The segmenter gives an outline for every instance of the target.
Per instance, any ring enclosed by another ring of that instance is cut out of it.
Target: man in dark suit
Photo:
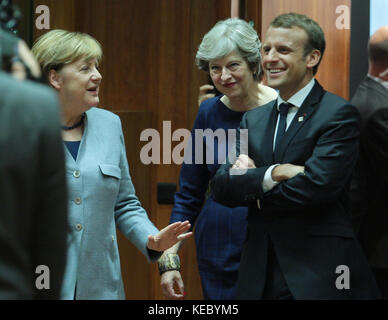
[[[368,74],[361,83],[351,101],[360,111],[361,117],[360,153],[351,187],[351,211],[354,218],[360,241],[364,249],[384,298],[388,300],[388,217],[387,213],[388,207],[388,85],[388,25],[378,29],[371,37],[368,45],[369,63]]]
[[[0,234],[0,299],[58,299],[66,258],[67,215],[66,192],[66,184],[64,168],[64,153],[60,132],[58,100],[52,90],[28,81],[18,81],[0,70]]]
[[[367,299],[379,297],[378,290],[366,259],[355,237],[346,207],[349,182],[357,153],[359,133],[359,114],[356,108],[343,99],[325,91],[314,78],[325,48],[324,34],[318,24],[305,16],[292,13],[279,16],[271,22],[263,44],[263,67],[267,77],[268,85],[279,90],[279,100],[247,112],[244,116],[239,129],[248,129],[248,139],[238,140],[237,151],[246,149],[244,143],[248,143],[248,154],[240,154],[234,163],[228,163],[220,167],[213,181],[214,195],[217,201],[229,206],[249,205],[248,232],[241,259],[237,293],[238,299]]]

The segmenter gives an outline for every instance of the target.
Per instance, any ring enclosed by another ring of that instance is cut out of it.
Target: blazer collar
[[[292,96],[286,101],[282,99],[282,98],[279,94],[277,101],[278,111],[279,109],[279,105],[282,103],[289,103],[296,107],[300,108],[307,97],[310,93],[314,86],[316,81],[313,77],[307,85]]]
[[[309,119],[316,109],[317,104],[320,102],[323,95],[326,92],[319,83],[315,80],[314,86],[306,98],[296,114],[287,130],[283,139],[279,147],[274,154],[274,163],[280,163],[289,144],[293,138],[296,134],[301,128]],[[271,142],[273,142],[273,134],[272,138]]]
[[[89,124],[90,118],[89,110],[85,112],[84,125],[84,129],[79,148],[77,158],[75,161],[74,159],[67,147],[64,145],[66,161],[66,166],[73,168],[79,168],[81,160],[84,156],[85,150],[85,146],[86,140],[89,140],[90,133]]]
[[[381,93],[382,95],[387,96],[388,96],[388,88],[383,85],[383,84],[378,81],[376,81],[374,77],[372,78],[371,76],[367,75],[364,80],[364,84],[365,83]]]
[[[269,165],[273,164],[273,142],[274,136],[277,120],[278,115],[277,108],[277,100],[274,100],[271,107],[268,109],[268,113],[264,116],[261,116],[261,119],[258,119],[260,122],[263,121],[262,123],[258,123],[257,128],[263,133],[261,142],[257,145],[261,145],[261,150],[264,151],[260,153],[262,157],[264,165]]]

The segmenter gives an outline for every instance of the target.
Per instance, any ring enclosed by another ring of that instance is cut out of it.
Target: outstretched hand
[[[183,222],[176,222],[171,224],[159,231],[159,233],[155,235],[149,235],[148,240],[147,247],[152,250],[159,251],[163,251],[169,248],[175,244],[180,241],[188,238],[192,236],[192,232],[187,232],[191,226],[188,220]]]

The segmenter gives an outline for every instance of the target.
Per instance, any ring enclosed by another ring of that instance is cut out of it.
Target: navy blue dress
[[[204,136],[199,143],[192,143],[191,165],[186,158],[188,153],[185,153],[185,161],[182,165],[180,173],[179,190],[175,195],[175,201],[170,222],[189,220],[192,225],[196,223],[195,232],[195,238],[199,270],[203,291],[204,299],[234,299],[241,252],[246,235],[248,207],[227,208],[213,200],[211,193],[206,195],[209,182],[225,159],[227,147],[228,129],[234,131],[238,128],[244,112],[232,111],[223,104],[219,96],[204,101],[201,105],[191,133],[193,142],[195,139],[195,133],[209,128],[214,132],[213,139]],[[217,129],[223,130],[226,140],[222,135],[218,138],[214,138]],[[210,157],[212,148],[214,151],[214,160]],[[233,140],[233,135],[229,135],[229,140]],[[199,159],[203,159],[203,164],[199,163]],[[198,155],[202,153],[202,157]]]

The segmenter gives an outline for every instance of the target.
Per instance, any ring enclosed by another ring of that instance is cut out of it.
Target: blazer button
[[[80,197],[76,197],[74,201],[77,205],[80,205],[81,203],[82,202]]]
[[[79,178],[80,176],[80,171],[77,170],[73,172],[73,176],[76,178]]]
[[[77,231],[81,231],[82,229],[82,224],[76,224],[75,228]]]

